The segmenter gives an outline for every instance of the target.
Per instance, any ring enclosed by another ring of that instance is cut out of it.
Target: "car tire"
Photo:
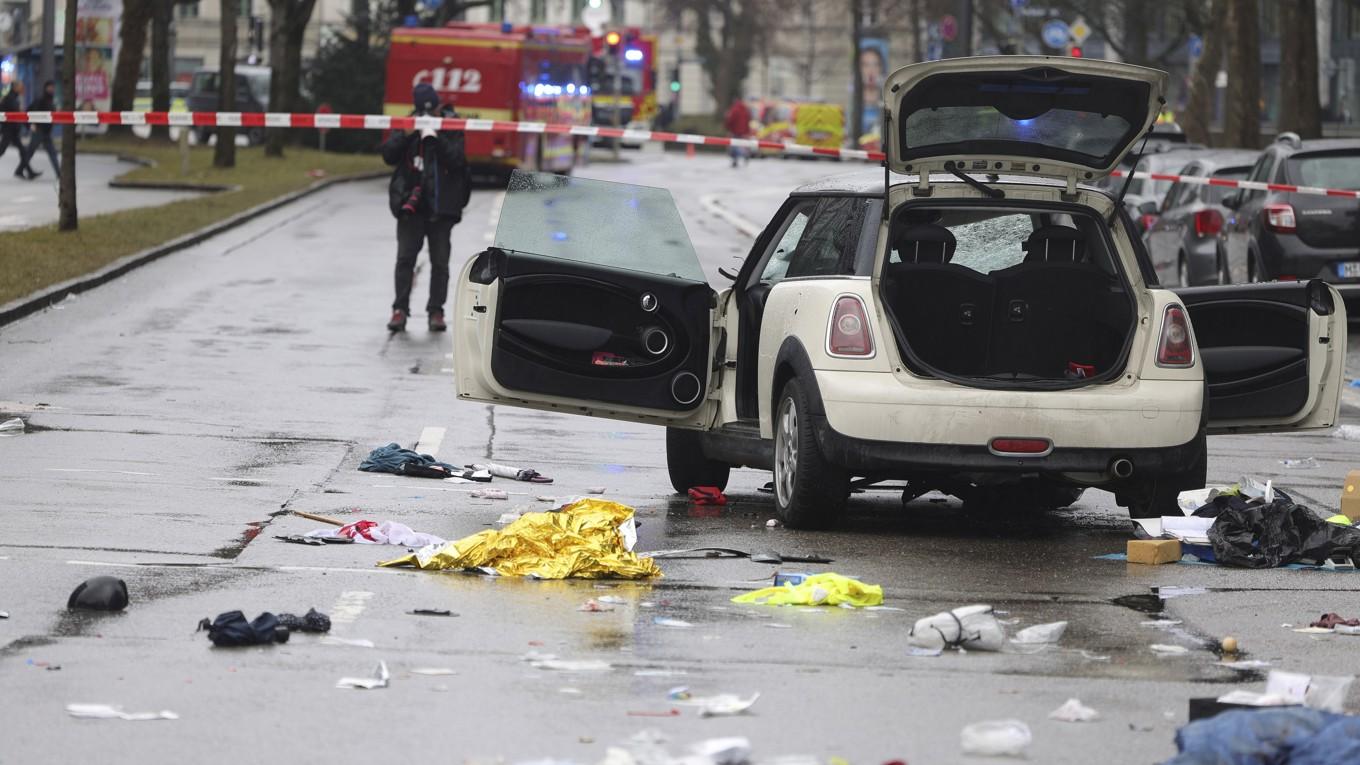
[[[1202,429],[1196,439],[1196,449],[1198,456],[1189,468],[1181,472],[1160,474],[1145,479],[1144,488],[1127,508],[1131,519],[1157,518],[1166,515],[1181,515],[1177,501],[1179,494],[1184,491],[1203,488],[1206,482],[1207,462],[1207,437]]]
[[[1216,257],[1218,274],[1218,285],[1228,285],[1232,283],[1231,276],[1226,257],[1222,252],[1218,252]]]
[[[1260,283],[1266,281],[1261,262],[1259,256],[1249,251],[1247,261],[1248,274],[1247,283]]]
[[[818,448],[810,414],[810,399],[800,382],[794,378],[785,385],[775,409],[774,430],[774,482],[776,511],[779,518],[787,527],[797,529],[827,528],[840,516],[848,497],[850,477],[845,470],[828,462]]]
[[[697,431],[667,427],[666,434],[667,469],[672,486],[677,493],[687,493],[688,489],[697,486],[714,486],[722,490],[726,488],[730,475],[731,466],[725,463],[709,459],[705,455],[702,448],[701,433]]]

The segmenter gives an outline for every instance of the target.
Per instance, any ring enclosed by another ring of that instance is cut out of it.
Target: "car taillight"
[[[1221,231],[1223,223],[1222,215],[1216,210],[1212,209],[1205,209],[1196,213],[1194,217],[1194,224],[1196,236],[1201,237],[1216,235]]]
[[[1161,367],[1183,368],[1192,366],[1194,362],[1194,351],[1191,339],[1190,327],[1185,311],[1180,305],[1172,304],[1165,308],[1157,355],[1156,364]]]
[[[990,443],[991,452],[1002,454],[1041,455],[1051,450],[1051,443],[1048,439],[1034,438],[995,438]]]
[[[1158,216],[1151,214],[1142,214],[1139,219],[1140,226],[1143,231],[1150,231],[1154,224],[1156,223]]]
[[[872,357],[875,352],[866,311],[859,297],[851,295],[841,295],[836,301],[832,312],[827,334],[827,353],[833,356]]]
[[[1290,204],[1279,203],[1277,204],[1269,204],[1264,207],[1262,212],[1265,224],[1268,229],[1277,233],[1295,233],[1297,226],[1295,212]]]

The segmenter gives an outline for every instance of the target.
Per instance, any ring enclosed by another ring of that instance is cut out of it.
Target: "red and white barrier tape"
[[[208,127],[221,126],[243,127],[396,130],[419,129],[456,130],[479,132],[558,134],[588,137],[618,138],[631,142],[648,141],[756,149],[805,156],[823,156],[854,160],[883,161],[883,153],[849,149],[815,147],[793,143],[585,125],[505,121],[467,118],[409,117],[380,115],[201,112],[83,112],[0,112],[0,122],[48,124]]]
[[[456,130],[472,132],[555,134],[589,137],[616,138],[631,142],[658,142],[742,148],[805,156],[824,156],[842,159],[881,162],[886,158],[882,152],[850,149],[816,147],[794,143],[586,125],[490,120],[485,119],[306,113],[164,112],[0,112],[0,123],[100,125],[206,127],[222,126],[275,128],[401,130],[414,129]],[[1350,198],[1360,198],[1360,191],[1157,173],[1133,173],[1134,178],[1230,188]],[[1128,177],[1127,171],[1116,170],[1110,174],[1117,178]]]

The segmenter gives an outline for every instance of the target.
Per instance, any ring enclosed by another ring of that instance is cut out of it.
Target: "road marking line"
[[[441,427],[427,426],[422,431],[419,437],[414,450],[418,453],[424,454],[428,454],[437,458],[438,452],[446,433],[446,428]]]
[[[717,195],[711,194],[700,198],[699,202],[704,209],[727,222],[743,234],[753,239],[760,235],[762,228],[739,215],[724,208],[716,202]]]
[[[146,472],[115,470],[91,469],[67,468],[47,468],[44,470],[54,472],[93,473],[101,473],[140,476],[158,477],[159,474]]]
[[[353,624],[364,611],[369,600],[373,597],[374,593],[367,591],[346,591],[341,593],[332,607],[330,615],[332,624]]]

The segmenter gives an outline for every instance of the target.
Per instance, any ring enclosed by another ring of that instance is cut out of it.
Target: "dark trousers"
[[[410,296],[417,258],[424,242],[428,241],[431,266],[429,296],[426,308],[427,313],[442,312],[447,297],[451,246],[450,235],[455,221],[449,217],[425,218],[419,215],[405,215],[397,219],[397,238],[398,248],[395,272],[395,297],[393,308],[410,314]]]
[[[33,129],[31,137],[26,152],[27,159],[31,159],[40,147],[45,149],[53,170],[54,174],[59,174],[59,162],[50,131],[44,131],[40,129]]]
[[[0,157],[9,149],[12,144],[16,149],[20,159],[15,174],[21,176],[32,172],[29,163],[29,153],[25,148],[20,135],[16,133],[11,135],[9,132],[0,133]]]

